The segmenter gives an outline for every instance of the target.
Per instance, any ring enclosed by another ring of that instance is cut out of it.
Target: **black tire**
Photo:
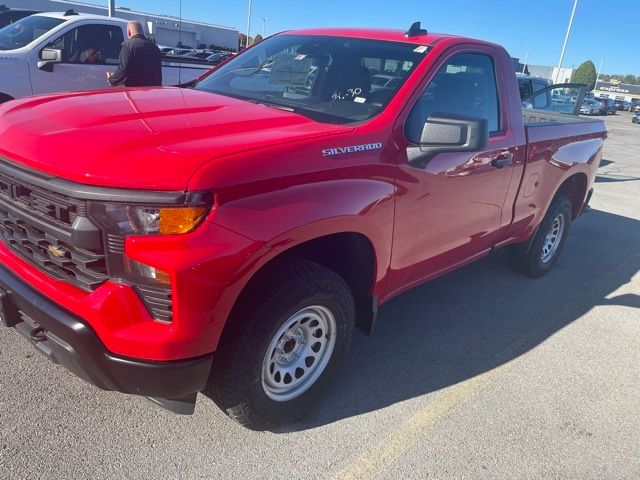
[[[539,277],[547,273],[555,264],[562,250],[568,234],[572,216],[572,205],[568,198],[562,195],[558,195],[552,202],[536,233],[534,238],[528,250],[519,245],[509,250],[509,263],[514,270],[531,277]],[[561,235],[558,239],[557,247],[553,253],[544,258],[545,247],[547,235],[551,232],[555,220],[558,216],[562,216],[563,227]]]
[[[252,430],[265,430],[296,421],[308,412],[317,398],[330,384],[350,346],[355,320],[355,311],[353,295],[345,281],[334,272],[314,262],[296,258],[273,262],[251,285],[230,317],[229,331],[225,333],[215,355],[208,386],[205,392],[235,421]],[[268,348],[278,332],[296,313],[310,306],[319,306],[329,310],[335,320],[335,344],[322,373],[304,392],[295,398],[284,401],[275,400],[268,396],[263,381],[263,363]]]

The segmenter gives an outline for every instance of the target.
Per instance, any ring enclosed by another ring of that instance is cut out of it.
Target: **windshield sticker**
[[[360,152],[377,150],[382,149],[383,145],[382,143],[373,143],[367,144],[354,146],[340,147],[325,149],[321,151],[324,157],[330,156],[339,155],[350,153],[355,153]]]
[[[354,100],[354,102],[359,103],[364,103],[366,102],[366,98],[362,97],[355,97]]]
[[[430,47],[426,46],[419,46],[413,50],[416,53],[425,53],[428,49]]]

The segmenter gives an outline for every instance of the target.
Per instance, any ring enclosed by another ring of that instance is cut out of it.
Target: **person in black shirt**
[[[127,87],[146,86],[158,86],[162,85],[162,55],[159,49],[152,41],[145,37],[143,28],[140,22],[134,21],[130,21],[127,25],[128,40],[124,42],[121,49],[118,69],[114,72],[107,72],[108,82],[113,86],[123,85]]]

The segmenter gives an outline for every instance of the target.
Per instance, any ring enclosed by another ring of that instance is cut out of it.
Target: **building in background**
[[[528,68],[531,76],[543,78],[551,83],[569,83],[574,70],[573,68],[562,67],[559,71],[557,67],[538,65],[529,65]]]
[[[640,86],[619,83],[618,81],[613,80],[610,82],[598,82],[593,92],[595,97],[600,98],[610,98],[616,100],[628,101],[629,102],[635,99],[640,100]]]
[[[158,44],[174,47],[180,45],[197,48],[201,45],[211,46],[236,51],[238,47],[238,29],[189,20],[182,20],[178,17],[140,12],[119,6],[116,10],[116,16],[123,19],[140,21],[150,35]],[[104,6],[96,5],[78,1],[68,0],[1,0],[8,8],[17,8],[59,12],[73,9],[80,13],[104,15],[108,14],[107,1],[103,2]]]

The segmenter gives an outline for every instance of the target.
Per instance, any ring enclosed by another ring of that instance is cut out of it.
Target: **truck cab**
[[[98,15],[80,14],[70,10],[66,12],[35,14],[17,21],[0,30],[0,68],[3,72],[0,78],[0,102],[26,96],[65,91],[83,91],[107,88],[106,72],[114,71],[118,67],[120,48],[127,37],[125,20]],[[175,60],[163,62],[163,84],[173,85],[196,78],[210,67],[191,63],[186,66]]]

